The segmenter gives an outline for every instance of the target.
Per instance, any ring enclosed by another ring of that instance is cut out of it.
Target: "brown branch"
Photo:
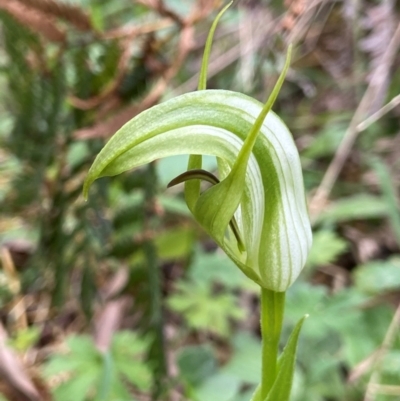
[[[94,30],[89,16],[82,8],[75,5],[60,2],[53,0],[17,0],[21,3],[25,5],[34,10],[59,18],[75,26],[79,30],[85,31]]]
[[[386,80],[400,44],[400,22],[382,58],[381,65],[376,69],[365,93],[355,112],[347,130],[341,143],[310,203],[310,209],[314,222],[325,205],[332,189],[349,155],[359,133],[358,126],[367,115],[377,111],[372,108],[381,107],[375,104],[375,95],[380,91]]]
[[[73,106],[82,110],[88,110],[94,108],[98,106],[109,98],[113,96],[118,88],[124,77],[128,68],[133,49],[131,45],[130,40],[125,40],[122,46],[122,52],[116,69],[117,71],[117,76],[107,86],[101,93],[95,96],[88,99],[83,99],[73,96],[69,96],[68,99]]]
[[[43,399],[27,373],[25,368],[15,353],[6,345],[7,333],[0,322],[0,377],[7,385],[8,391],[13,395],[19,397],[18,399],[22,399],[28,401],[39,401]]]
[[[186,26],[181,30],[180,40],[178,46],[178,50],[173,62],[161,78],[159,78],[156,84],[147,96],[139,103],[127,107],[121,111],[114,117],[107,121],[103,121],[94,126],[89,128],[85,128],[75,131],[74,137],[78,139],[87,139],[103,137],[104,138],[109,136],[115,132],[136,115],[154,105],[158,102],[165,91],[171,79],[175,76],[193,45],[193,30],[192,26]]]
[[[101,36],[105,39],[119,39],[128,38],[131,40],[137,36],[154,32],[173,26],[173,21],[169,18],[164,18],[159,20],[147,23],[139,26],[135,26],[119,27],[106,32]]]
[[[34,33],[38,33],[48,40],[54,42],[59,42],[64,43],[66,39],[66,35],[64,31],[61,30],[57,27],[53,18],[47,14],[35,9],[26,6],[15,0],[0,0],[0,9],[2,9],[12,16],[20,23]]]

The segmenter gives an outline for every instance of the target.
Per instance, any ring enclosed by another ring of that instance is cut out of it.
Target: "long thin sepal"
[[[232,1],[219,12],[212,25],[206,41],[199,77],[198,90],[205,90],[207,85],[207,76],[209,60],[214,34],[219,21],[222,16],[232,3]],[[193,180],[185,183],[185,199],[189,209],[193,212],[196,203],[200,195],[200,180]],[[202,155],[196,154],[189,155],[188,170],[198,169],[202,169]]]
[[[203,56],[199,77],[198,90],[205,90],[207,85],[207,74],[209,62],[209,58],[210,54],[215,31],[220,19],[227,9],[232,5],[233,1],[231,1],[219,12],[212,25],[207,38],[204,51]]]

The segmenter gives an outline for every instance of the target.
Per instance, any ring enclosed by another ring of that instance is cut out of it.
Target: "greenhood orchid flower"
[[[311,244],[311,231],[304,190],[300,159],[291,134],[283,121],[270,109],[283,82],[290,60],[290,48],[283,71],[270,97],[265,105],[243,94],[224,90],[203,90],[178,96],[141,113],[126,124],[112,137],[99,154],[90,169],[84,185],[84,195],[87,196],[90,185],[100,177],[113,176],[164,157],[182,154],[191,154],[188,170],[171,182],[172,186],[185,180],[185,196],[188,207],[197,221],[246,275],[262,287],[277,292],[283,292],[295,281],[304,266]],[[217,157],[219,179],[212,174],[201,169],[201,155],[211,155]],[[208,60],[209,49],[216,20],[208,40],[204,60]],[[211,182],[211,187],[201,193],[200,180]],[[201,81],[206,76],[203,69]]]

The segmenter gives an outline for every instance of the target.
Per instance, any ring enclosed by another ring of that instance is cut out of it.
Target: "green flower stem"
[[[285,296],[285,292],[275,292],[261,287],[261,311],[260,315],[261,319],[262,351],[262,369],[261,392],[261,400],[265,400],[275,381],[277,373],[277,365],[279,346],[279,342],[282,326],[284,310]]]

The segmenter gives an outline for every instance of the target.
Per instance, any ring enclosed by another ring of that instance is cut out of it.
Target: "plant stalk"
[[[261,390],[261,400],[265,400],[275,381],[277,373],[277,366],[279,347],[279,343],[282,326],[284,312],[285,292],[275,292],[261,287],[261,311],[260,316],[261,324],[262,346],[262,367]]]

